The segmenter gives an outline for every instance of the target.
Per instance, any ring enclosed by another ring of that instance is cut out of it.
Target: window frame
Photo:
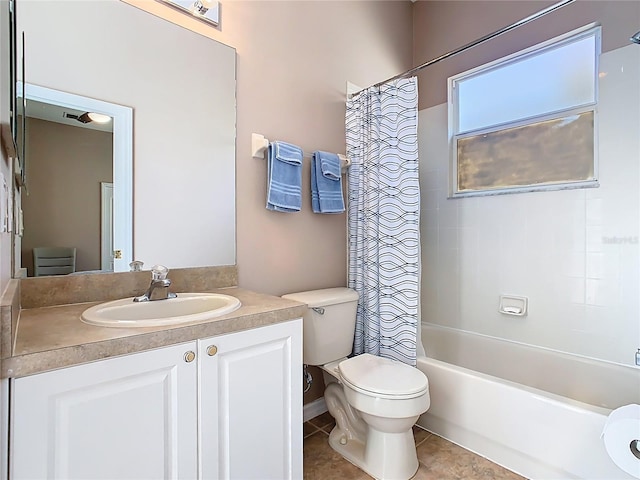
[[[453,76],[448,78],[448,111],[449,169],[449,198],[494,195],[536,191],[599,187],[598,166],[598,133],[599,67],[601,53],[602,31],[599,23],[592,23],[515,53]],[[572,180],[524,185],[499,187],[473,190],[459,190],[458,171],[458,140],[469,137],[538,123],[584,113],[592,110],[594,123],[593,142],[593,177],[586,180]],[[515,62],[542,54],[589,37],[594,37],[594,69],[593,74],[594,100],[567,108],[550,111],[537,115],[520,118],[516,120],[489,125],[458,133],[459,120],[458,83],[464,80],[511,64]]]

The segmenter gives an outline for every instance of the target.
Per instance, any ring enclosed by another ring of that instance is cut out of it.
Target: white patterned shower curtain
[[[413,77],[390,82],[380,87],[371,87],[347,100],[346,127],[347,155],[352,163],[349,171],[348,188],[349,286],[359,293],[354,349],[354,354],[369,353],[398,360],[416,366],[416,347],[418,328],[420,259],[419,234],[420,201],[418,172],[417,117],[417,79]]]

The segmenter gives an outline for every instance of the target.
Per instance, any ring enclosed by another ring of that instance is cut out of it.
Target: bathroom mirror
[[[93,2],[70,2],[62,0],[18,0],[18,32],[25,32],[25,79],[28,84],[103,102],[131,108],[133,123],[133,166],[131,170],[133,201],[131,228],[132,246],[131,258],[145,262],[145,269],[159,263],[171,268],[235,264],[235,49],[150,14],[118,0],[104,0]],[[28,194],[28,185],[19,195]]]

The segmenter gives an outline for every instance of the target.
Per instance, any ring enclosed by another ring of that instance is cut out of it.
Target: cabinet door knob
[[[185,362],[189,363],[195,360],[196,354],[192,351],[188,351],[184,354],[184,358]]]
[[[216,346],[215,345],[211,345],[207,348],[207,354],[210,356],[215,356],[218,350]]]

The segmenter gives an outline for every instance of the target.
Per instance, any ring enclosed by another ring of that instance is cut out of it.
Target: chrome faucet
[[[141,302],[170,299],[178,297],[175,293],[169,292],[169,287],[171,284],[171,279],[166,278],[169,271],[167,267],[160,265],[156,265],[151,268],[152,279],[148,290],[140,296],[134,297],[133,302]]]

